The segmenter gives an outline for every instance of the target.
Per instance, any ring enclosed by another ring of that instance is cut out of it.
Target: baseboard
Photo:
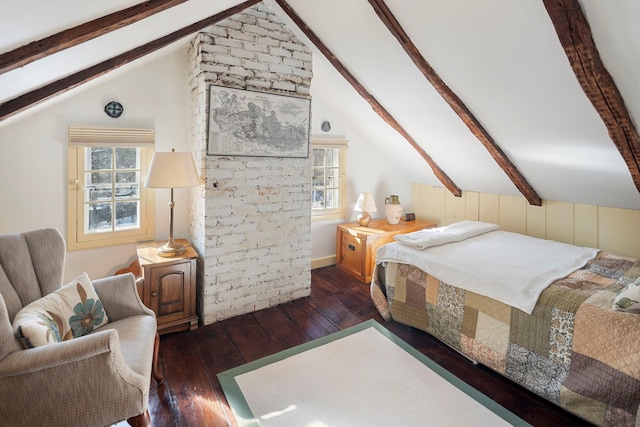
[[[322,258],[314,259],[311,262],[311,268],[312,270],[318,268],[334,265],[336,264],[336,256],[335,255],[331,256]]]

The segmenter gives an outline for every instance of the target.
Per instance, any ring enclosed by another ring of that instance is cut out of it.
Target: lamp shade
[[[353,210],[364,212],[376,212],[377,210],[374,199],[371,193],[360,193],[355,206]]]
[[[188,152],[176,152],[173,150],[170,152],[155,152],[152,158],[144,185],[148,188],[175,188],[195,186],[200,184],[199,178],[192,155]]]

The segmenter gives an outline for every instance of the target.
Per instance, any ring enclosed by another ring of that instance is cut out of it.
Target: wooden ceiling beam
[[[387,123],[403,136],[428,164],[437,178],[455,197],[462,197],[462,191],[435,162],[428,154],[408,133],[386,109],[366,89],[337,58],[322,41],[290,6],[285,0],[275,0],[283,10],[320,51],[334,67],[357,92],[361,96],[367,101],[375,112]]]
[[[131,7],[96,19],[91,21],[63,31],[40,40],[35,41],[0,55],[0,74],[13,70],[60,51],[74,46],[141,20],[186,1],[187,0],[150,0]]]
[[[622,97],[612,77],[605,67],[594,41],[590,27],[580,5],[577,0],[542,0],[545,6],[564,49],[570,64],[584,92],[602,119],[614,144],[618,149],[628,168],[636,188],[640,191],[640,138]]]
[[[133,49],[88,68],[41,87],[4,103],[0,105],[0,121],[29,108],[54,96],[59,95],[109,72],[119,67],[142,57],[220,21],[236,14],[260,2],[262,0],[248,0],[224,11],[185,27],[165,36]]]
[[[540,206],[543,201],[523,175],[517,168],[470,110],[451,88],[447,85],[419,51],[383,0],[368,0],[378,16],[388,29],[399,42],[402,47],[417,67],[447,103],[460,118],[473,134],[483,145],[492,157],[531,205]]]

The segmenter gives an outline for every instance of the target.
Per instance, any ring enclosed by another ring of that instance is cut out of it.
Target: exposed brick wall
[[[194,190],[191,223],[191,239],[200,256],[198,270],[198,313],[205,324],[268,307],[308,295],[310,287],[310,211],[310,159],[288,158],[206,156],[208,102],[209,84],[308,98],[312,74],[311,53],[290,31],[266,5],[259,4],[213,26],[198,35],[188,49],[191,107],[191,146],[206,175],[206,187]]]

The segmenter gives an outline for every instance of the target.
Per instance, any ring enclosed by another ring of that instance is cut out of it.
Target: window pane
[[[90,152],[90,161],[87,168],[89,170],[112,169],[112,148],[108,147],[91,147],[88,149]]]
[[[115,180],[117,184],[126,183],[135,183],[139,181],[139,177],[138,179],[139,173],[134,171],[132,172],[116,172],[115,175]]]
[[[139,172],[116,172],[115,197],[116,199],[131,198],[139,198]]]
[[[104,231],[112,231],[112,209],[110,203],[99,203],[95,204],[85,204],[85,233],[92,233]]]
[[[320,166],[324,166],[325,162],[325,150],[323,149],[313,149],[313,166],[315,167]]]
[[[139,169],[139,163],[138,148],[115,148],[116,160],[116,164],[115,169]]]
[[[339,150],[337,149],[327,149],[326,152],[326,166],[329,167],[338,167],[339,165]]]
[[[324,191],[322,190],[313,190],[312,195],[312,209],[324,209]]]
[[[325,182],[324,169],[319,169],[315,168],[313,171],[313,178],[312,183],[314,188],[320,187],[324,187],[325,186]]]
[[[334,188],[339,187],[339,170],[336,168],[331,168],[326,170],[327,177],[326,182],[326,186]]]
[[[104,201],[111,201],[112,197],[112,187],[110,184],[105,185],[85,186],[85,200],[89,202]]]
[[[85,181],[86,185],[93,184],[111,184],[112,180],[112,172],[89,172],[84,175],[86,176]]]
[[[339,190],[337,189],[326,190],[326,201],[325,201],[327,210],[328,209],[337,208],[339,207]]]
[[[116,202],[116,229],[131,228],[139,226],[139,202],[135,201],[130,201],[126,202]]]
[[[118,200],[124,199],[139,198],[139,185],[137,184],[127,185],[117,184],[115,190],[115,199]]]

